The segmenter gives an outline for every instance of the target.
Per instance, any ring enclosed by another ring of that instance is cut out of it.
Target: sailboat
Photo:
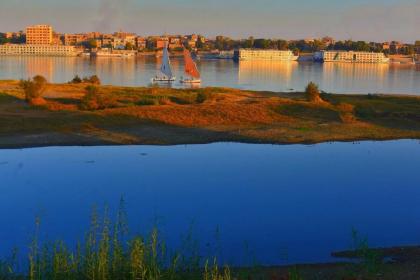
[[[188,77],[181,77],[180,83],[192,84],[196,84],[201,83],[200,74],[194,61],[191,56],[190,52],[186,49],[184,49],[184,55],[185,69],[185,73]]]
[[[152,80],[152,82],[171,82],[175,81],[176,78],[173,76],[172,69],[169,57],[167,45],[166,43],[163,49],[163,55],[162,62],[161,66],[159,70],[162,75],[156,75]]]

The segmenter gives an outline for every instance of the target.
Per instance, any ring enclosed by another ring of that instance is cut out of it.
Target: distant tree
[[[270,40],[266,39],[256,39],[254,43],[254,47],[260,49],[266,49],[270,48],[271,42]]]
[[[82,83],[82,79],[77,75],[75,75],[73,79],[72,78],[71,83],[78,84],[78,83]]]
[[[254,46],[254,37],[250,36],[247,40],[243,41],[242,46],[244,48],[253,48]]]
[[[128,50],[133,50],[134,49],[134,45],[132,43],[128,42],[127,42],[125,46],[125,49]]]
[[[288,43],[286,40],[278,40],[277,43],[277,48],[280,50],[287,50],[289,48]]]
[[[101,82],[98,76],[97,75],[93,75],[89,77],[84,77],[83,80],[83,82],[88,83],[94,84],[96,85],[100,85],[101,83]]]
[[[196,44],[196,48],[202,50],[204,47],[205,46],[203,42],[201,42],[203,41],[199,39]]]
[[[308,101],[313,102],[317,102],[321,101],[319,88],[318,87],[315,83],[311,82],[310,81],[305,90],[306,96]]]
[[[85,44],[84,42],[84,45],[85,47],[89,49],[93,49],[97,48],[97,41],[93,39],[88,40]]]

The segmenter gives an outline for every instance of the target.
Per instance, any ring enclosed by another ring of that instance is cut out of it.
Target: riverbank
[[[420,98],[415,96],[322,94],[323,102],[313,103],[306,101],[305,93],[291,93],[257,92],[225,88],[179,89],[134,87],[101,86],[99,90],[103,105],[101,109],[89,111],[80,109],[81,98],[85,95],[86,84],[50,84],[44,95],[47,103],[41,106],[30,106],[24,100],[24,94],[17,81],[0,81],[0,147],[5,148],[75,145],[118,145],[139,144],[162,145],[192,144],[228,141],[250,143],[296,144],[309,144],[332,141],[387,140],[394,139],[420,139]]]

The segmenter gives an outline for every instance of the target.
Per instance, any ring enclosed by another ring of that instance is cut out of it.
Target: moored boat
[[[167,46],[166,44],[163,50],[163,52],[162,63],[160,68],[159,71],[162,75],[156,75],[153,79],[152,77],[152,82],[172,82],[176,79],[172,72],[172,69],[170,61]]]
[[[184,51],[185,73],[187,77],[181,77],[181,78],[180,82],[186,84],[197,84],[201,83],[200,73],[197,68],[196,64],[192,58],[190,52],[186,49],[184,49]]]

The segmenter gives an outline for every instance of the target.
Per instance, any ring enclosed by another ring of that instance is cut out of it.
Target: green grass
[[[102,215],[95,206],[91,212],[90,225],[86,232],[84,240],[75,244],[67,244],[61,240],[41,242],[42,230],[42,221],[37,217],[35,221],[35,229],[28,250],[26,266],[23,266],[15,249],[9,258],[0,260],[0,280],[7,280],[27,279],[32,280],[53,280],[64,279],[83,280],[88,279],[103,280],[107,279],[132,280],[229,280],[233,279],[244,280],[260,280],[283,279],[295,280],[338,279],[377,279],[378,274],[383,279],[399,279],[398,275],[407,273],[407,267],[413,267],[412,263],[395,267],[391,264],[383,263],[383,255],[376,250],[370,248],[366,238],[361,237],[356,231],[351,232],[353,244],[351,251],[341,252],[341,257],[351,256],[358,261],[329,265],[321,264],[317,265],[295,265],[279,267],[265,267],[258,265],[253,254],[247,249],[247,257],[251,257],[251,262],[244,267],[233,268],[226,264],[222,265],[216,256],[221,255],[220,244],[206,244],[212,247],[208,256],[203,256],[200,252],[200,247],[197,240],[193,236],[193,223],[186,235],[182,239],[181,246],[175,251],[169,251],[157,227],[153,228],[147,235],[131,235],[128,223],[123,199],[121,198],[118,209],[113,216],[105,205]],[[218,243],[220,233],[217,228],[214,242]],[[419,279],[417,278],[402,278],[406,279]]]
[[[91,222],[84,241],[70,246],[59,240],[54,242],[41,243],[39,238],[41,221],[37,218],[35,224],[35,231],[29,248],[28,261],[28,268],[24,272],[18,273],[18,264],[14,261],[0,261],[0,279],[27,279],[31,280],[68,279],[114,279],[175,280],[180,279],[231,280],[231,273],[228,266],[220,267],[216,257],[204,258],[194,251],[190,251],[188,246],[178,252],[168,253],[165,243],[161,238],[159,231],[156,227],[146,236],[138,235],[127,237],[129,233],[124,203],[122,198],[116,218],[113,222],[106,206],[102,216],[94,207],[91,216]]]
[[[339,112],[330,108],[326,107],[317,106],[313,106],[310,104],[305,104],[288,104],[279,106],[276,110],[280,114],[292,117],[299,119],[320,122],[341,122]]]

